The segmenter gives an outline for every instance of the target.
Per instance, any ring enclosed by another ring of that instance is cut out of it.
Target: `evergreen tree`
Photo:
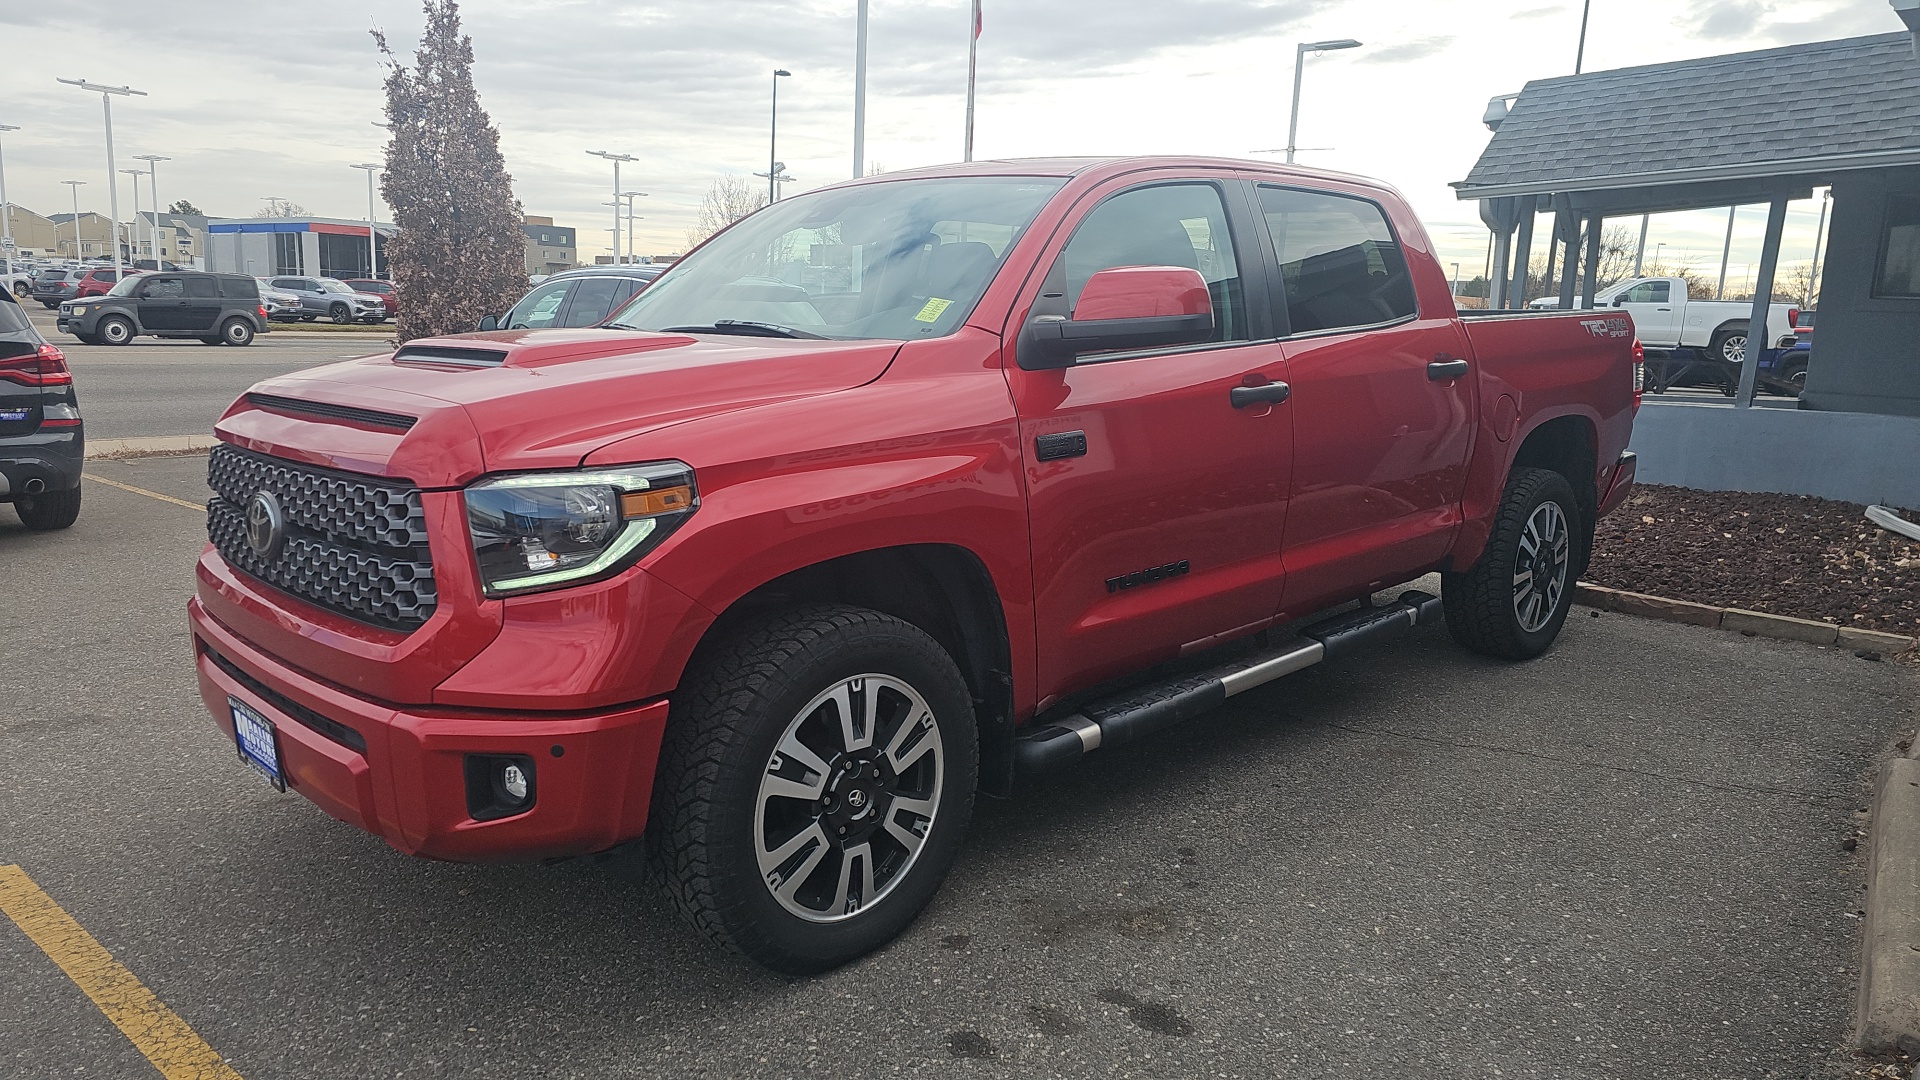
[[[397,61],[381,31],[372,32],[388,69],[386,113],[390,134],[381,186],[399,233],[382,245],[399,303],[398,336],[402,342],[416,337],[472,331],[484,314],[505,312],[529,287],[523,261],[522,213],[499,149],[499,133],[479,103],[472,76],[472,40],[462,33],[456,0],[423,0],[426,25],[411,69]]]

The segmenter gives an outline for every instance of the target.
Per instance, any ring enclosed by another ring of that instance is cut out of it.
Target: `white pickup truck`
[[[1705,350],[1710,358],[1733,364],[1744,362],[1751,304],[1741,301],[1689,300],[1684,278],[1640,277],[1619,283],[1596,293],[1594,306],[1620,308],[1631,314],[1637,336],[1645,348],[1697,347]],[[1773,303],[1769,309],[1767,341],[1792,343],[1798,312],[1791,304]],[[1531,308],[1557,308],[1557,296],[1533,300]],[[1583,306],[1576,297],[1575,307]]]

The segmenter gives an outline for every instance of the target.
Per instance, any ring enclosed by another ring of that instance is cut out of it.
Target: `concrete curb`
[[[1882,770],[1873,804],[1867,873],[1868,889],[1862,932],[1861,972],[1857,1019],[1858,1040],[1862,1051],[1920,1055],[1920,760],[1902,757],[1889,760]]]
[[[198,453],[209,449],[217,442],[212,435],[184,435],[111,439],[89,439],[86,448],[86,459],[91,460],[110,459],[124,457],[151,456]]]
[[[1867,650],[1895,656],[1916,647],[1916,638],[1734,608],[1722,608],[1603,587],[1583,582],[1576,585],[1575,601],[1598,609],[1785,640],[1795,640],[1853,650]]]

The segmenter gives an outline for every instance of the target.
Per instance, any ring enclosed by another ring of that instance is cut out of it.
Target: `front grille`
[[[216,494],[208,503],[208,537],[231,566],[266,583],[351,618],[393,629],[412,630],[426,622],[436,606],[437,595],[420,492],[407,482],[319,468],[253,453],[224,443],[215,447],[209,458],[209,485]],[[287,522],[285,540],[271,559],[260,556],[249,543],[245,507],[261,490],[273,494]]]

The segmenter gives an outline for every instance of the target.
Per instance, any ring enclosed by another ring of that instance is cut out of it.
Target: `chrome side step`
[[[1215,709],[1229,698],[1327,660],[1341,657],[1401,635],[1415,626],[1435,622],[1441,615],[1441,600],[1426,593],[1410,591],[1388,606],[1363,608],[1312,624],[1300,630],[1301,639],[1209,671],[1173,678],[1085,704],[1077,713],[1047,723],[1016,740],[1016,770],[1022,775],[1037,775],[1072,764],[1099,747],[1123,744]]]

